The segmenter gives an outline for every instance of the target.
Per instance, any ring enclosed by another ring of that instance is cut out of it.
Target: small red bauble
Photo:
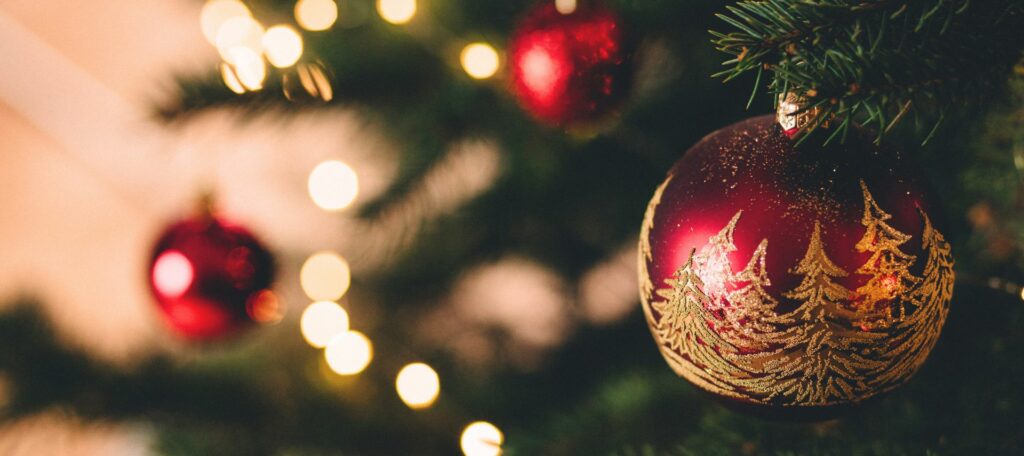
[[[601,120],[615,109],[623,99],[631,76],[630,47],[624,35],[622,21],[614,12],[596,3],[582,2],[571,12],[564,14],[558,10],[553,2],[547,1],[534,8],[516,28],[511,37],[509,46],[512,77],[512,91],[526,111],[544,123],[557,126],[569,127]]]
[[[707,136],[680,158],[649,204],[641,235],[640,278],[643,310],[659,348],[672,368],[691,383],[744,409],[777,417],[822,418],[902,385],[918,370],[937,340],[948,311],[954,276],[950,247],[931,222],[929,198],[916,173],[894,151],[880,149],[856,131],[842,144],[796,146],[771,115],[743,121]]]
[[[149,270],[149,285],[168,324],[179,336],[196,341],[221,339],[236,333],[253,323],[254,308],[258,309],[265,299],[274,276],[275,270],[272,254],[247,230],[208,213],[173,223],[159,238],[152,253]]]

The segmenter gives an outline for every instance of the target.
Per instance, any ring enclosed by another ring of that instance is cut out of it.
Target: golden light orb
[[[223,60],[237,67],[239,63],[236,59],[240,48],[248,50],[262,59],[263,47],[262,43],[264,32],[263,26],[250,16],[239,16],[226,20],[217,32],[215,44]]]
[[[301,37],[297,31],[288,25],[277,25],[267,29],[262,39],[262,43],[267,60],[274,66],[278,68],[286,68],[295,64],[299,59],[303,52],[303,42]]]
[[[372,345],[369,339],[363,334],[357,331],[348,331],[334,337],[327,345],[324,354],[327,363],[330,369],[340,375],[354,375],[363,371],[371,362],[373,355]]]
[[[311,304],[303,311],[300,322],[301,333],[308,344],[316,348],[324,348],[332,338],[349,330],[349,317],[346,311],[337,303],[330,301],[319,301]]]
[[[300,282],[303,290],[309,298],[315,301],[338,301],[350,287],[351,273],[348,263],[339,255],[333,252],[320,252],[309,257],[303,265],[300,271]]]
[[[461,436],[460,442],[463,453],[467,456],[499,456],[502,452],[501,446],[504,440],[504,435],[497,427],[490,423],[483,421],[477,421],[467,426],[464,430]]]
[[[440,392],[440,379],[435,370],[425,363],[410,363],[401,369],[396,379],[396,389],[401,400],[412,409],[421,409],[429,407],[435,402]]]
[[[349,207],[355,200],[358,195],[358,177],[353,169],[341,161],[332,160],[318,164],[311,173],[308,180],[308,191],[314,203],[322,209],[329,211],[338,211]]]
[[[329,29],[336,21],[338,17],[338,7],[334,0],[299,0],[296,4],[294,12],[297,23],[304,29],[311,31],[323,31]]]
[[[237,94],[244,94],[246,91],[245,87],[240,82],[234,69],[230,64],[223,62],[221,65],[221,73],[223,81],[230,90]]]
[[[555,0],[556,10],[560,13],[564,15],[569,15],[576,11],[577,5],[577,0]]]
[[[417,0],[377,0],[377,10],[380,16],[386,21],[393,24],[399,25],[407,23],[413,19],[417,11]]]
[[[460,61],[463,68],[468,75],[475,79],[486,79],[492,77],[497,71],[500,65],[500,59],[498,54],[494,47],[486,43],[480,42],[468,44],[462,51],[460,55]]]
[[[227,20],[237,17],[251,17],[251,12],[241,1],[235,0],[212,0],[205,3],[200,14],[200,24],[203,35],[210,44],[216,45],[216,39],[218,31],[224,24]]]
[[[233,62],[231,65],[235,75],[242,86],[249,91],[257,91],[263,88],[263,84],[267,75],[266,66],[263,59],[260,55],[248,48],[244,47],[235,47],[229,53]]]

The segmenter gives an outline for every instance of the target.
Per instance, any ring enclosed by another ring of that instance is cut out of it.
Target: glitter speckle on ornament
[[[598,121],[611,113],[623,99],[631,76],[631,48],[624,34],[622,20],[611,10],[596,4],[574,5],[571,10],[563,5],[560,11],[553,2],[544,2],[530,12],[514,31],[509,45],[510,65],[512,73],[512,90],[523,107],[532,115],[545,123],[560,126],[570,126]]]
[[[804,418],[822,418],[902,385],[920,368],[939,336],[948,311],[954,278],[949,244],[934,227],[928,213],[933,205],[918,176],[896,152],[875,147],[863,132],[857,131],[843,144],[798,147],[771,115],[744,121],[711,134],[684,154],[652,198],[643,224],[640,245],[640,278],[643,309],[662,355],[677,374],[739,408],[773,416]]]

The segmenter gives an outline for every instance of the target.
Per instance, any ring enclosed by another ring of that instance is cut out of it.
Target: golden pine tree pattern
[[[855,246],[858,252],[872,254],[869,258],[856,272],[870,277],[866,283],[855,291],[856,297],[855,306],[861,316],[859,325],[867,328],[886,327],[903,318],[905,313],[905,304],[900,297],[920,280],[909,271],[916,260],[915,256],[904,253],[899,247],[910,240],[911,236],[901,232],[886,223],[893,216],[880,209],[863,180],[860,182],[865,206],[862,222],[866,229],[864,235]]]
[[[802,281],[797,287],[783,295],[801,303],[792,313],[791,321],[796,324],[797,332],[778,342],[788,354],[781,362],[766,363],[765,372],[776,380],[777,386],[771,397],[788,397],[799,403],[827,403],[832,400],[855,401],[869,392],[863,373],[881,366],[882,362],[868,359],[859,353],[872,347],[882,334],[866,332],[849,327],[848,313],[842,304],[850,295],[850,291],[834,280],[848,275],[828,257],[821,239],[820,223],[816,222],[805,256],[791,272],[802,276]]]
[[[694,378],[686,377],[699,384],[707,383],[717,388],[728,388],[728,384],[719,380],[736,374],[736,370],[727,364],[720,363],[725,352],[734,349],[728,343],[709,323],[716,320],[710,309],[709,297],[702,291],[704,284],[694,268],[694,255],[692,251],[687,263],[677,271],[673,278],[665,280],[669,288],[658,290],[658,295],[664,299],[653,303],[651,308],[658,313],[659,318],[654,328],[657,339],[664,342],[666,348],[673,353],[685,353],[687,365],[696,368],[689,372]],[[682,359],[675,360],[670,358],[670,362],[675,361],[683,363]]]
[[[723,329],[727,339],[741,351],[764,350],[768,344],[778,337],[775,318],[776,314],[775,307],[778,303],[764,288],[771,285],[765,269],[765,262],[768,241],[764,238],[758,246],[745,268],[733,276],[732,281],[739,287],[728,293],[729,308],[724,309],[723,315],[729,326]]]
[[[954,262],[949,244],[939,232],[933,228],[930,218],[919,208],[917,208],[924,222],[922,237],[922,248],[928,255],[919,285],[911,293],[910,300],[914,309],[910,315],[895,325],[899,331],[895,337],[892,352],[888,354],[892,361],[883,368],[873,373],[873,383],[883,385],[898,381],[901,372],[915,373],[924,363],[928,355],[939,339],[941,328],[948,315],[954,284]]]
[[[734,280],[732,268],[728,257],[729,253],[736,251],[733,235],[736,226],[743,212],[739,210],[721,231],[710,238],[708,242],[693,259],[704,286],[704,290],[711,302],[711,310],[719,314],[724,313],[729,306],[728,299],[728,291]]]
[[[837,282],[850,275],[827,256],[820,223],[816,222],[803,258],[789,272],[802,277],[798,286],[780,295],[797,303],[793,310],[779,313],[778,302],[765,288],[772,284],[764,268],[768,242],[763,239],[743,269],[734,274],[726,255],[736,250],[732,237],[741,216],[740,212],[695,255],[692,251],[687,261],[655,296],[659,301],[643,301],[661,351],[675,372],[701,387],[721,395],[767,404],[790,406],[819,406],[859,401],[901,385],[920,368],[937,340],[949,309],[954,278],[951,248],[923,211],[922,250],[927,254],[921,278],[909,273],[917,258],[899,249],[912,238],[885,223],[892,217],[881,209],[862,182],[865,210],[862,222],[866,232],[855,249],[872,254],[868,261],[854,273],[871,275],[867,283],[853,292]],[[902,288],[895,291],[887,287],[894,281]],[[641,263],[650,259],[641,252]],[[874,325],[865,328],[866,318]]]

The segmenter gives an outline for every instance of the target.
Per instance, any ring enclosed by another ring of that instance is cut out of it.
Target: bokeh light
[[[412,409],[422,409],[431,406],[437,398],[440,392],[440,379],[435,370],[425,363],[410,363],[401,369],[396,379],[396,389],[401,400]]]
[[[387,22],[398,25],[404,24],[410,21],[415,15],[417,11],[417,0],[377,0],[377,10],[380,16]]]
[[[243,94],[246,92],[246,88],[240,82],[234,68],[229,64],[224,61],[221,65],[221,73],[223,81],[230,90],[237,94]]]
[[[354,375],[363,371],[369,364],[373,358],[372,344],[365,335],[357,331],[348,331],[334,337],[327,345],[324,354],[327,363],[331,370],[340,375]]]
[[[338,7],[334,0],[299,0],[296,4],[294,12],[297,23],[303,28],[310,31],[321,31],[329,29],[336,21],[338,17]]]
[[[262,290],[249,297],[246,303],[246,311],[250,318],[255,322],[268,325],[280,322],[284,315],[286,308],[283,301],[272,290]]]
[[[333,91],[331,80],[323,66],[315,62],[301,63],[295,66],[291,71],[287,71],[282,77],[282,89],[286,98],[290,101],[299,103],[314,100],[321,102],[330,102],[333,98]]]
[[[353,169],[343,162],[333,160],[322,163],[315,167],[309,176],[308,185],[309,194],[316,205],[324,210],[333,211],[341,210],[351,205],[358,195],[358,178]]]
[[[477,421],[467,426],[464,430],[461,436],[460,443],[463,453],[467,456],[498,456],[502,453],[501,446],[504,440],[504,435],[497,427],[490,423],[482,421]]]
[[[332,338],[349,330],[349,317],[346,311],[336,303],[331,301],[319,301],[311,304],[305,309],[301,317],[300,324],[301,333],[308,344],[316,348],[324,348]]]
[[[235,59],[240,54],[237,49],[244,48],[262,59],[263,49],[262,43],[264,32],[263,26],[250,16],[239,16],[227,20],[218,30],[216,36],[216,46],[223,60],[236,66],[240,63]]]
[[[467,45],[462,51],[460,57],[461,65],[468,75],[476,79],[484,79],[489,78],[495,74],[499,68],[500,62],[499,56],[496,50],[490,44],[479,42]]]
[[[240,17],[251,17],[251,12],[242,2],[235,0],[213,0],[207,2],[203,7],[200,14],[200,24],[202,32],[204,36],[210,44],[216,45],[217,34],[224,23],[233,18]]]
[[[577,5],[577,0],[555,0],[556,10],[560,13],[564,15],[569,15],[576,11]]]
[[[248,48],[242,47],[235,47],[229,53],[234,63],[232,66],[234,73],[238,80],[244,88],[250,91],[257,91],[263,88],[263,83],[267,74],[265,62],[260,55]]]
[[[302,288],[309,298],[315,301],[337,301],[343,296],[350,286],[350,269],[348,263],[338,254],[331,252],[320,252],[309,257],[302,266],[300,273],[300,281]]]
[[[267,60],[274,66],[280,68],[286,68],[295,64],[299,59],[303,52],[303,42],[301,37],[297,31],[288,25],[278,25],[268,28],[262,39],[262,43]]]
[[[170,298],[176,298],[182,296],[190,287],[194,279],[194,270],[190,261],[181,253],[175,250],[169,250],[160,255],[154,263],[152,275],[153,286],[160,295]]]

